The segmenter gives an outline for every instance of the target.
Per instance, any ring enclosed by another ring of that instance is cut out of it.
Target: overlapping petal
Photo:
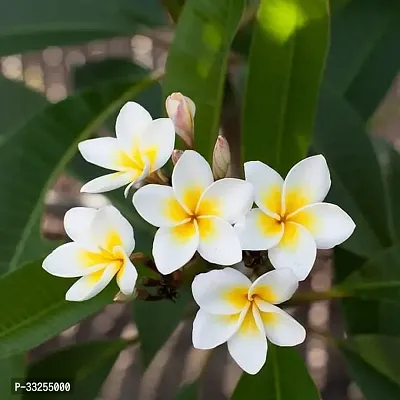
[[[235,231],[239,238],[243,250],[253,250],[257,251],[262,250],[266,250],[278,244],[283,236],[284,228],[284,224],[280,223],[274,218],[266,214],[260,209],[251,209],[246,215],[246,216],[235,225]]]
[[[128,295],[132,294],[135,287],[138,275],[137,271],[135,267],[127,256],[121,247],[120,251],[123,257],[123,262],[117,274],[117,283],[120,289],[123,294]]]
[[[355,228],[355,224],[351,217],[339,207],[333,204],[325,203],[318,203],[306,206],[300,209],[291,216],[290,220],[304,226],[313,236],[318,249],[330,249],[342,243],[350,237]]]
[[[249,291],[249,299],[255,298],[256,299],[261,299],[262,301],[274,304],[279,304],[290,299],[298,288],[298,281],[296,276],[292,270],[287,268],[285,269],[273,270],[262,275],[253,282]]]
[[[133,170],[125,172],[118,172],[101,176],[90,181],[83,185],[80,192],[89,193],[101,193],[110,191],[124,186],[133,181],[137,181],[140,176],[141,171],[137,170]]]
[[[327,194],[330,188],[331,182],[329,170],[325,158],[321,155],[316,155],[305,159],[296,164],[289,172],[283,184],[282,199],[282,214],[288,215],[294,212],[303,206],[323,201]]]
[[[71,239],[82,247],[87,250],[97,250],[97,245],[92,235],[91,229],[91,225],[96,214],[97,210],[87,207],[74,207],[67,211],[64,217],[64,228],[67,234]]]
[[[242,250],[239,239],[236,234],[234,228],[229,223],[222,219],[217,217],[199,217],[197,220],[200,240],[198,250],[199,254],[206,260],[212,263],[222,265],[232,265],[241,261],[242,259]]]
[[[172,174],[172,185],[177,199],[188,212],[194,213],[196,209],[199,200],[205,189],[213,183],[213,177],[211,169],[206,160],[198,153],[191,150],[187,150],[182,155],[176,164]]]
[[[137,211],[141,217],[151,224],[158,227],[172,227],[180,224],[188,218],[188,214],[176,199],[175,194],[172,188],[168,186],[151,184],[141,188],[133,195],[133,203]]]
[[[199,244],[199,235],[196,222],[189,222],[173,227],[160,227],[156,233],[153,244],[153,256],[158,270],[165,275],[169,274],[185,265],[194,256]]]
[[[144,133],[150,123],[152,123],[152,118],[148,111],[139,104],[134,102],[127,102],[121,109],[117,117],[115,129],[117,138],[124,150],[129,154],[133,151],[135,146],[140,140],[140,138]]]
[[[197,274],[192,283],[192,290],[193,296],[197,304],[206,311],[211,314],[222,315],[228,315],[240,313],[248,303],[247,298],[248,291],[251,285],[251,281],[242,273],[230,267],[219,270],[213,270],[206,273]]]
[[[217,216],[231,223],[236,221],[250,210],[252,203],[252,198],[253,192],[252,185],[248,182],[239,179],[229,178],[224,178],[213,183],[205,190],[200,199],[196,212],[196,214],[206,216]]]
[[[307,229],[300,225],[292,222],[286,222],[284,234],[278,245],[270,249],[267,253],[272,264],[276,269],[285,268],[291,268],[299,280],[303,280],[307,277],[311,270],[316,258],[316,245],[312,236]]]
[[[253,184],[254,190],[254,196],[257,206],[264,211],[264,212],[272,217],[278,218],[281,213],[281,208],[283,180],[281,176],[277,172],[267,165],[259,161],[251,161],[244,164],[245,176],[246,180]]]

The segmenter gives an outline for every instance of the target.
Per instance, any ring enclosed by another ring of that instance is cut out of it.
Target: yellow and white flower
[[[237,222],[251,207],[253,201],[251,184],[243,180],[228,178],[214,182],[212,171],[206,160],[195,151],[187,150],[182,155],[175,165],[172,176],[172,187],[160,185],[147,185],[139,189],[133,196],[133,203],[140,215],[151,224],[160,228],[156,233],[153,245],[153,256],[158,269],[163,274],[168,274],[182,267],[192,258],[197,250],[204,259],[212,263],[223,265],[232,265],[242,260],[242,251],[239,240],[231,224]]]
[[[305,329],[293,318],[275,305],[288,300],[294,293],[298,286],[298,281],[294,273],[289,269],[284,269],[271,271],[261,276],[252,283],[244,274],[232,268],[227,268],[220,270],[215,270],[197,275],[193,281],[192,286],[193,297],[200,307],[193,324],[192,338],[194,347],[200,349],[211,349],[227,342],[229,353],[239,366],[249,374],[257,374],[266,361],[268,344],[266,339],[279,346],[294,346],[303,342],[306,336]]]
[[[125,191],[125,196],[133,184],[144,179],[152,172],[161,168],[169,159],[174,148],[175,140],[175,132],[172,120],[168,118],[161,118],[153,120],[149,112],[136,102],[128,102],[122,107],[116,120],[116,138],[106,137],[91,139],[79,143],[78,148],[85,160],[91,163],[116,172],[99,177],[87,183],[81,188],[81,192],[96,193],[106,192],[129,184]]]
[[[64,225],[66,232],[73,242],[61,245],[48,255],[43,262],[43,268],[49,273],[56,276],[69,278],[74,277],[82,277],[71,286],[66,295],[66,299],[72,301],[83,301],[93,297],[106,287],[116,274],[117,282],[122,293],[129,295],[133,292],[138,275],[136,269],[129,258],[135,247],[134,233],[132,227],[116,208],[112,206],[106,206],[98,210],[92,208],[78,207],[70,209],[64,217]]]
[[[255,202],[259,208],[253,209],[235,227],[239,235],[243,250],[264,250],[269,249],[268,254],[270,261],[275,268],[291,268],[300,280],[304,280],[310,272],[315,261],[317,249],[330,249],[348,239],[355,229],[355,224],[348,214],[336,205],[323,202],[330,188],[331,183],[329,170],[325,158],[321,155],[317,155],[305,159],[296,164],[289,172],[285,180],[273,169],[259,161],[245,162],[245,172],[246,180],[253,183]]]

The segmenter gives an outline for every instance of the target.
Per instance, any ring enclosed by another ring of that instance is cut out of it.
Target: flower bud
[[[184,142],[188,148],[192,149],[194,145],[194,120],[195,112],[196,108],[194,102],[190,98],[185,96],[178,92],[179,93],[173,93],[169,96],[167,98],[165,103],[168,116],[174,123],[176,132],[181,138]]]
[[[212,171],[215,179],[221,179],[226,177],[231,160],[230,151],[229,145],[227,141],[223,136],[219,135],[216,142],[214,149],[213,156]]]
[[[183,151],[182,150],[174,149],[172,153],[171,159],[173,164],[176,165],[177,162],[183,153]]]

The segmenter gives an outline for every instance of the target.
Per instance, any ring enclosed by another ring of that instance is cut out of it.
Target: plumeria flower
[[[336,205],[323,202],[331,186],[330,175],[325,158],[321,155],[317,155],[305,159],[296,164],[289,172],[285,180],[275,171],[268,166],[258,161],[245,162],[245,179],[253,184],[254,190],[255,202],[259,208],[253,209],[235,227],[238,233],[244,250],[267,250],[270,261],[275,268],[291,268],[300,280],[304,280],[310,272],[315,261],[317,249],[330,249],[348,239],[355,229],[355,224],[348,214]]]
[[[168,118],[161,118],[153,120],[149,112],[136,102],[128,102],[122,107],[116,120],[116,138],[106,137],[91,139],[79,143],[78,147],[82,155],[88,162],[116,172],[99,177],[87,183],[81,188],[81,192],[96,193],[106,192],[129,184],[125,191],[126,197],[130,187],[135,183],[144,179],[152,172],[164,166],[170,157],[174,147],[175,139],[174,123]]]
[[[92,208],[78,207],[70,209],[64,217],[64,225],[66,233],[73,241],[57,248],[44,259],[42,267],[52,275],[68,278],[80,277],[66,293],[66,299],[73,301],[83,301],[93,297],[106,287],[109,282],[117,275],[117,283],[122,293],[126,295],[132,294],[138,275],[136,270],[129,258],[135,247],[134,233],[130,224],[114,206],[106,206],[98,210]]]
[[[221,270],[215,270],[197,275],[193,281],[192,286],[193,297],[200,307],[193,324],[192,338],[194,347],[200,349],[211,349],[227,342],[229,353],[239,366],[249,374],[256,374],[262,367],[266,360],[268,344],[266,339],[279,346],[294,346],[303,342],[306,336],[305,329],[293,318],[275,305],[288,300],[294,293],[298,286],[298,281],[294,273],[289,269],[273,270],[261,276],[252,283],[244,274],[232,268],[226,268]]]
[[[139,189],[133,196],[133,203],[140,215],[151,224],[160,228],[156,233],[153,245],[153,256],[158,269],[163,274],[168,274],[185,265],[193,256],[197,250],[202,257],[212,263],[223,265],[232,265],[242,260],[242,251],[239,240],[231,224],[242,218],[251,207],[253,201],[251,184],[243,180],[228,178],[214,182],[212,171],[206,160],[195,151],[187,150],[181,155],[174,168],[172,175],[172,187],[160,185],[147,185]]]

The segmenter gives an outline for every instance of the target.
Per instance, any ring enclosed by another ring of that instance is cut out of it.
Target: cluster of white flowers
[[[153,241],[153,254],[155,265],[161,274],[167,275],[185,266],[197,252],[205,261],[222,266],[231,266],[241,261],[243,250],[261,251],[268,250],[269,260],[275,269],[259,277],[253,282],[244,274],[231,267],[198,274],[192,282],[193,296],[200,308],[195,318],[193,328],[193,344],[198,349],[210,349],[226,342],[231,355],[242,369],[251,374],[257,373],[265,363],[267,352],[267,340],[279,346],[293,346],[305,341],[305,329],[288,314],[276,306],[290,298],[296,290],[299,282],[307,277],[315,261],[317,249],[329,249],[345,241],[353,232],[355,225],[351,218],[338,206],[322,202],[330,189],[330,176],[326,161],[322,155],[312,156],[301,161],[290,170],[285,180],[273,169],[259,161],[251,161],[244,164],[245,180],[226,177],[229,169],[230,152],[226,141],[222,136],[217,139],[212,168],[202,156],[193,150],[175,151],[175,132],[181,137],[189,149],[193,148],[195,105],[190,99],[176,92],[166,99],[166,107],[169,118],[152,119],[149,113],[137,103],[129,102],[121,110],[116,121],[116,138],[105,137],[87,140],[79,144],[79,150],[87,161],[115,172],[92,180],[82,187],[83,192],[100,193],[126,186],[125,197],[133,185],[146,181],[162,183],[144,185],[133,194],[133,204],[141,217],[158,228]],[[43,268],[53,275],[63,277],[80,277],[67,292],[66,299],[73,301],[87,300],[99,293],[115,276],[121,292],[125,295],[133,294],[138,274],[130,258],[135,246],[133,227],[114,206],[107,206],[98,210],[84,207],[74,208],[67,212],[64,219],[65,230],[73,242],[61,245],[44,260]],[[174,166],[170,187],[160,170],[172,155]],[[259,208],[252,208],[254,201]]]

